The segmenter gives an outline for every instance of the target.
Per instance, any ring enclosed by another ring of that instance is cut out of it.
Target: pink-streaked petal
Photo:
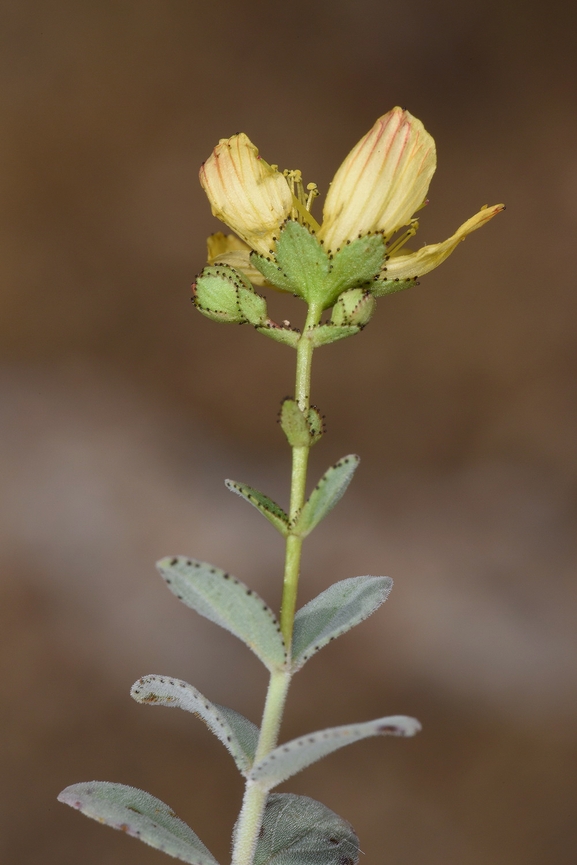
[[[221,141],[200,169],[200,181],[210,201],[213,214],[228,226],[253,249],[263,255],[268,255],[270,250],[274,248],[274,238],[280,226],[289,215],[293,205],[293,198],[284,176],[259,157],[258,150],[245,134],[241,133]]]
[[[323,239],[327,249],[335,250],[359,235],[381,231],[387,238],[407,223],[424,202],[431,179],[436,167],[436,154],[434,141],[421,122],[403,109],[397,107],[378,119],[372,128],[351,151],[338,170],[329,189],[324,207],[323,222],[319,237]]]

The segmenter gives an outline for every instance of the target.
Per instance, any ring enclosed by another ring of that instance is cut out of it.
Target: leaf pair
[[[260,596],[237,579],[207,563],[181,557],[162,559],[157,566],[168,587],[183,603],[240,638],[257,656],[270,671],[286,668],[287,663],[292,673],[298,671],[309,658],[329,642],[361,622],[374,612],[387,598],[392,586],[392,580],[387,577],[363,576],[351,578],[335,583],[296,613],[291,659],[287,659],[285,646],[276,617]]]
[[[254,865],[334,865],[356,865],[359,857],[358,838],[349,824],[321,803],[307,797],[290,794],[276,794],[268,798],[261,831],[255,852]],[[191,865],[218,865],[217,861],[190,827],[185,823],[162,801],[145,792],[129,786],[107,782],[94,781],[72,785],[64,790],[58,797],[60,801],[105,824],[138,838],[150,846]]]
[[[306,735],[280,745],[255,764],[254,759],[259,732],[256,726],[234,710],[212,703],[192,686],[180,680],[156,675],[142,677],[132,686],[131,695],[137,702],[180,708],[199,716],[230,752],[240,772],[249,780],[258,783],[268,791],[318,760],[343,747],[366,738],[379,735],[412,736],[420,729],[419,723],[414,719],[403,716],[391,716],[360,724],[331,728]]]
[[[236,493],[253,505],[267,518],[285,538],[289,533],[305,538],[334,507],[344,494],[360,461],[359,457],[353,454],[342,458],[323,475],[299,514],[292,525],[284,510],[267,496],[250,486],[227,479],[225,483],[228,489]]]

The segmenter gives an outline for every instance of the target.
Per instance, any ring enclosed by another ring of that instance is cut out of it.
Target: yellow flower
[[[309,212],[318,190],[310,183],[305,191],[299,171],[281,172],[261,159],[256,148],[244,133],[222,140],[201,168],[200,179],[212,206],[212,212],[235,232],[242,241],[233,236],[213,235],[219,241],[209,240],[209,261],[224,262],[238,268],[258,284],[264,284],[264,277],[249,263],[251,249],[265,257],[274,256],[276,239],[283,223],[289,218],[297,220],[315,234],[327,252],[333,254],[358,237],[381,233],[386,245],[387,257],[378,278],[383,280],[414,279],[437,267],[467,236],[505,208],[502,204],[483,208],[444,242],[426,246],[413,253],[401,248],[419,227],[414,215],[426,202],[427,191],[436,167],[435,143],[421,122],[403,109],[397,107],[380,118],[348,155],[336,173],[325,200],[322,225],[317,223]],[[407,230],[399,236],[396,232],[407,226]]]

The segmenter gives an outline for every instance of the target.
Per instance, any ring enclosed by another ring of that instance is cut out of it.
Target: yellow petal
[[[373,127],[356,145],[339,168],[329,189],[323,211],[324,218],[319,237],[325,240],[325,248],[334,250],[361,234],[383,231],[386,239],[402,226],[406,225],[425,199],[436,164],[435,144],[421,122],[406,111],[397,107],[377,120]]]
[[[263,255],[268,255],[270,250],[274,248],[274,237],[282,223],[289,215],[293,204],[291,192],[284,176],[259,157],[258,151],[245,134],[241,133],[221,141],[200,169],[200,181],[210,201],[213,214],[227,225],[253,249]]]
[[[240,271],[255,285],[262,286],[269,286],[264,277],[253,265],[250,259],[251,248],[236,236],[231,234],[227,235],[219,232],[207,237],[207,259],[209,265],[217,264],[226,264]]]
[[[250,252],[250,247],[235,235],[231,234],[226,235],[222,232],[218,232],[211,235],[207,238],[207,260],[209,265],[214,264],[216,258],[232,251],[245,251],[248,255]]]
[[[457,245],[471,233],[486,223],[505,208],[502,203],[491,207],[486,206],[468,220],[448,239],[441,243],[425,246],[416,252],[407,254],[393,255],[387,262],[382,272],[382,279],[398,279],[417,278],[434,269],[440,264],[453,252]]]

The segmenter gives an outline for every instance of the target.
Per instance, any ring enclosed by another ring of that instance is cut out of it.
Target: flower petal
[[[207,259],[209,265],[227,264],[239,271],[255,285],[269,287],[269,284],[261,272],[255,268],[250,259],[251,248],[236,236],[231,234],[226,235],[220,231],[207,237]]]
[[[266,256],[274,245],[273,238],[282,222],[289,216],[293,203],[291,192],[284,176],[259,157],[258,150],[245,134],[241,133],[221,141],[200,169],[200,181],[210,201],[213,214],[231,228],[253,249]]]
[[[373,127],[356,145],[339,168],[328,191],[324,207],[324,221],[318,236],[324,240],[326,248],[334,250],[359,235],[382,231],[387,239],[400,227],[407,224],[425,199],[430,182],[436,166],[436,154],[434,141],[420,121],[403,109],[396,107],[376,121]]]
[[[432,270],[442,263],[469,234],[482,226],[505,208],[502,203],[491,207],[484,206],[479,212],[464,223],[450,238],[443,242],[423,247],[416,252],[391,256],[382,271],[382,278],[386,280],[398,279],[417,278]]]

